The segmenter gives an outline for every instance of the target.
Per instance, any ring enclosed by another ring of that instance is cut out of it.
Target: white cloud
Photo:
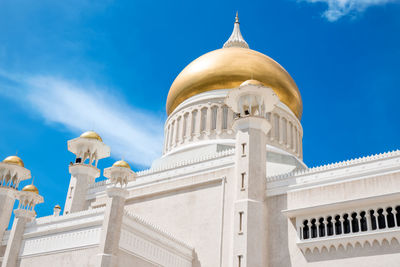
[[[322,2],[328,4],[328,9],[323,13],[323,17],[332,22],[337,20],[344,16],[349,15],[355,15],[364,11],[369,7],[372,6],[387,4],[387,3],[392,2],[399,1],[397,0],[305,0],[312,3]]]
[[[149,112],[138,110],[130,106],[120,97],[116,96],[113,92],[91,85],[79,85],[73,82],[62,79],[46,76],[16,77],[0,72],[0,82],[3,75],[9,82],[0,84],[3,88],[1,93],[6,94],[24,105],[28,104],[29,111],[33,110],[44,118],[47,122],[61,124],[77,135],[86,130],[94,130],[101,135],[105,143],[110,146],[112,155],[117,158],[123,157],[133,163],[144,166],[150,165],[153,160],[161,155],[163,139],[163,123],[162,119]],[[12,94],[8,93],[7,87],[13,88]]]

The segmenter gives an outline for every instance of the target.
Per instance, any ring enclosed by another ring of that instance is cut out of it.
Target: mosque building
[[[19,190],[19,183],[32,177],[19,156],[6,157],[0,164],[0,262],[2,267],[82,267],[123,267],[127,266],[150,267],[160,266],[177,267],[226,267],[376,266],[394,267],[400,265],[400,150],[309,169],[303,162],[301,115],[303,107],[300,92],[295,82],[284,68],[268,56],[249,48],[240,31],[237,16],[232,34],[221,48],[201,56],[188,65],[176,78],[170,89],[166,104],[168,117],[165,123],[163,155],[147,170],[134,172],[126,161],[120,160],[104,170],[97,168],[98,161],[110,156],[110,148],[95,131],[89,131],[74,139],[68,141],[68,150],[75,155],[74,163],[69,165],[70,182],[64,207],[55,206],[53,215],[38,218],[34,209],[45,200],[33,183]],[[13,212],[15,216],[11,230],[6,230]],[[108,179],[98,182],[101,173]],[[19,208],[13,210],[16,200]]]

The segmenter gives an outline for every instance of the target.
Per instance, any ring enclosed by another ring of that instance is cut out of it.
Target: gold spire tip
[[[236,12],[235,23],[239,23],[238,11]]]

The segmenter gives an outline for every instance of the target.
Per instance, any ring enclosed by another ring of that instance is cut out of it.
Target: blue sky
[[[69,182],[68,163],[75,158],[67,149],[67,140],[77,137],[83,131],[92,129],[100,133],[106,143],[111,146],[112,158],[100,161],[100,168],[105,168],[121,157],[127,159],[136,170],[143,169],[161,154],[166,97],[170,86],[177,74],[190,62],[204,53],[221,47],[232,31],[235,12],[239,10],[242,34],[252,49],[265,53],[280,63],[294,78],[302,95],[304,106],[302,122],[304,130],[304,161],[309,167],[392,150],[400,148],[399,90],[400,78],[400,1],[378,0],[347,0],[213,1],[54,1],[50,0],[38,1],[2,0],[0,4],[0,158],[18,153],[32,173],[45,202],[37,207],[39,216],[50,214],[55,203],[63,206]]]

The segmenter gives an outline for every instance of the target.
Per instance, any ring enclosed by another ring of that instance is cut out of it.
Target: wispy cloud
[[[95,130],[111,148],[112,155],[116,157],[122,157],[138,165],[147,166],[161,154],[163,138],[163,124],[162,119],[146,111],[136,109],[130,106],[120,97],[116,96],[115,92],[93,85],[82,85],[63,79],[47,76],[15,76],[0,72],[0,92],[4,95],[11,91],[4,88],[12,89],[12,94],[8,95],[45,119],[46,122],[60,124],[64,126],[75,134],[88,130]]]
[[[327,20],[332,22],[337,20],[343,17],[343,16],[350,15],[354,16],[365,11],[368,7],[372,6],[383,5],[391,2],[395,2],[399,0],[305,0],[308,2],[313,3],[322,2],[328,4],[328,9],[324,12],[322,16],[326,18]]]

